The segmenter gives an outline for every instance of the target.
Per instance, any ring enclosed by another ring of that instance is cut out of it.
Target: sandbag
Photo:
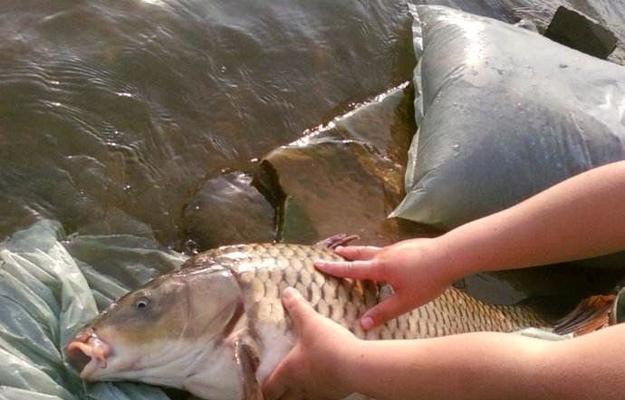
[[[147,385],[128,383],[106,383],[84,384],[66,362],[62,349],[67,340],[85,323],[97,314],[96,301],[89,285],[99,297],[103,307],[115,297],[129,290],[128,286],[107,273],[120,269],[139,280],[147,280],[155,269],[174,269],[184,260],[183,256],[158,250],[155,242],[144,238],[117,237],[81,238],[76,237],[64,238],[60,224],[45,219],[22,231],[17,232],[8,240],[0,244],[0,399],[67,400],[86,399],[109,400],[168,400],[167,395],[160,389]],[[87,259],[97,254],[109,263],[109,270],[98,272],[97,268],[72,256],[66,246],[71,246],[75,253]]]
[[[415,52],[420,59],[414,73],[416,117],[419,127],[411,145],[405,181],[406,197],[391,215],[442,228],[448,229],[508,207],[567,178],[594,167],[625,158],[625,67],[591,57],[553,42],[534,32],[491,19],[440,6],[411,6]]]

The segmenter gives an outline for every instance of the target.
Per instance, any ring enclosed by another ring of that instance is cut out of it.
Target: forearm
[[[511,399],[523,389],[531,384],[531,372],[528,366],[531,362],[532,354],[539,351],[544,342],[517,336],[494,333],[475,333],[425,340],[362,342],[358,353],[355,353],[350,365],[340,369],[346,372],[347,385],[356,391],[379,400],[392,399],[462,400],[467,399],[485,400],[492,399]]]
[[[341,369],[344,373],[343,380],[355,391],[380,400],[387,399],[458,399],[498,399],[583,399],[600,398],[604,400],[621,399],[625,390],[625,327],[615,327],[588,336],[560,342],[551,342],[519,336],[496,333],[477,333],[414,341],[397,341],[363,342]]]
[[[597,256],[625,249],[625,162],[619,162],[588,171],[552,187],[541,193],[511,208],[461,226],[437,239],[450,255],[452,263],[461,269],[455,274],[459,277],[471,272],[528,267]]]

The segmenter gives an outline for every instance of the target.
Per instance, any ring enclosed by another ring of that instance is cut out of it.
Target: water
[[[196,187],[225,168],[239,168],[276,147],[298,138],[302,132],[348,110],[352,105],[409,79],[414,62],[410,42],[410,21],[402,1],[246,1],[162,0],[116,2],[94,1],[62,1],[48,2],[7,0],[0,5],[0,31],[2,35],[0,69],[0,237],[41,217],[57,218],[69,232],[131,232],[152,230],[164,246],[178,246],[183,238],[180,221],[184,205]]]

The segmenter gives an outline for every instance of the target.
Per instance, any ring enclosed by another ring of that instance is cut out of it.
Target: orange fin
[[[600,295],[596,296],[592,296],[584,300],[572,311],[563,318],[556,322],[554,328],[554,332],[561,335],[570,334],[577,336],[592,332],[607,326],[610,324],[610,314],[613,304],[616,299],[616,295]]]

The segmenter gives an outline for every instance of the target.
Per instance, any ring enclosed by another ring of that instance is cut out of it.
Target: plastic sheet
[[[126,383],[110,383],[84,384],[64,360],[62,349],[68,338],[81,326],[97,314],[96,302],[89,285],[93,288],[103,306],[131,287],[108,274],[123,270],[138,283],[148,279],[158,270],[173,269],[183,261],[183,257],[158,250],[155,243],[145,238],[122,237],[74,238],[61,243],[62,232],[59,224],[51,221],[41,221],[27,229],[16,233],[7,241],[0,245],[0,399],[66,400],[83,399],[113,400],[138,399],[164,400],[169,398],[159,389],[145,385]],[[98,272],[97,268],[74,258],[68,249],[87,260],[96,253],[109,264],[108,270]],[[81,272],[81,267],[89,279],[89,284]]]
[[[586,55],[553,42],[536,33],[494,20],[439,6],[412,6],[414,45],[419,61],[414,78],[417,93],[416,114],[419,127],[412,144],[406,177],[406,198],[391,215],[447,229],[508,207],[571,176],[600,165],[625,158],[625,68]]]

